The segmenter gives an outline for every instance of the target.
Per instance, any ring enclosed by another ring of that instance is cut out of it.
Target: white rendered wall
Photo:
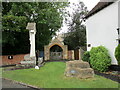
[[[112,63],[111,61],[112,64],[117,64],[117,61],[114,56],[114,52],[116,47],[117,47],[118,43],[116,39],[118,38],[117,27],[118,29],[118,3],[116,2],[114,3],[100,11],[94,15],[90,17],[86,20],[87,38],[87,44],[91,44],[91,47],[86,46],[88,47],[87,48],[88,52],[91,48],[92,47],[94,47],[102,45],[106,47],[108,49],[112,59]]]

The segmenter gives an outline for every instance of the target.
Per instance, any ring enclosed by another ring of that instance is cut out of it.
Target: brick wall
[[[24,61],[24,56],[27,54],[17,54],[19,55],[11,55],[12,56],[13,56],[13,59],[8,59],[8,56],[11,56],[9,55],[6,55],[0,56],[1,61],[0,59],[0,67],[2,65],[6,65],[17,64],[21,62],[23,59]]]

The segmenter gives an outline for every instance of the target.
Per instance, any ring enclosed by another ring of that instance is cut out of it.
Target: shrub
[[[88,62],[90,62],[90,53],[91,52],[87,51],[83,54],[82,60]]]
[[[116,47],[115,52],[115,56],[117,60],[119,65],[120,65],[120,44]]]
[[[93,47],[90,52],[90,63],[93,69],[103,72],[106,71],[111,64],[111,59],[109,53],[108,55],[108,51],[105,47],[101,46],[97,46],[99,47]]]

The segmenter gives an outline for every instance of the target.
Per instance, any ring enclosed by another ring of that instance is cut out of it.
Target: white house
[[[86,23],[87,45],[87,50],[89,51],[92,47],[96,47],[101,45],[106,47],[108,49],[111,56],[112,60],[111,64],[117,64],[117,60],[116,60],[114,55],[115,49],[116,48],[119,43],[120,45],[120,21],[119,23],[120,17],[120,0],[114,0],[114,2],[99,2],[88,14],[85,18],[86,18]]]

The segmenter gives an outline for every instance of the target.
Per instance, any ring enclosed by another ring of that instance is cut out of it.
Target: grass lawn
[[[108,79],[102,77],[97,75],[95,75],[95,78],[89,79],[79,79],[75,78],[67,77],[64,76],[64,72],[66,64],[63,62],[48,62],[50,63],[46,63],[45,66],[41,67],[40,70],[37,70],[33,68],[31,69],[25,69],[10,71],[4,71],[3,73],[3,77],[7,78],[21,82],[35,86],[39,87],[40,88],[118,88],[118,83]]]

